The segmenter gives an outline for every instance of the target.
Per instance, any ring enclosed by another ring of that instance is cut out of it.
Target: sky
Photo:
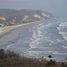
[[[67,0],[0,0],[0,9],[33,9],[37,10],[38,9],[42,10],[47,11],[57,17],[67,17]]]

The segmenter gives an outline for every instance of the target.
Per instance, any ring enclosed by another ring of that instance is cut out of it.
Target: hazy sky
[[[67,0],[0,0],[0,8],[1,8],[5,9],[3,8],[7,9],[5,8],[9,9],[7,8],[14,9],[41,9],[47,11],[51,13],[55,16],[58,17],[58,16],[63,17],[67,17]]]

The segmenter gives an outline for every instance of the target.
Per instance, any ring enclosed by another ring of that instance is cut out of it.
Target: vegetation
[[[48,61],[42,58],[41,60],[39,59],[33,58],[35,59],[31,58],[24,57],[18,56],[20,55],[10,51],[5,51],[4,49],[0,49],[0,67],[67,67],[67,63],[65,62],[66,63],[61,62],[57,62],[53,60],[50,60]],[[48,57],[51,58],[51,56]]]

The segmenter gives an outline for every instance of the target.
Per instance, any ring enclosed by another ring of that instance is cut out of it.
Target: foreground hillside
[[[67,67],[67,63],[65,62],[57,62],[53,60],[47,61],[48,60],[41,58],[42,59],[37,59],[33,58],[35,59],[31,58],[22,57],[15,53],[14,52],[6,51],[2,49],[0,49],[0,67]],[[50,57],[49,56],[49,58],[50,58]]]

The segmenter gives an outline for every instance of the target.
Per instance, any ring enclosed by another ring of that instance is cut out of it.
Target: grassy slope
[[[35,59],[31,58],[22,57],[15,53],[14,52],[6,51],[2,49],[0,49],[0,67],[67,67],[67,63],[66,62],[62,63],[64,62],[57,62],[52,60],[48,61],[47,60],[42,58],[41,60],[37,59],[33,58]]]

